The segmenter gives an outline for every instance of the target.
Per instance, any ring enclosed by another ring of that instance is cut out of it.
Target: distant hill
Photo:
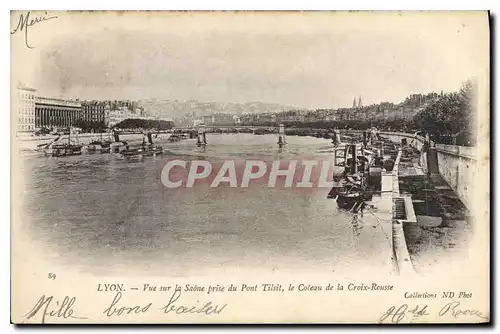
[[[306,110],[303,108],[298,108],[291,106],[282,105],[275,103],[252,102],[240,103],[203,102],[194,100],[188,101],[168,100],[148,99],[138,101],[139,105],[143,106],[147,115],[160,117],[165,119],[196,118],[207,116],[218,113],[222,113],[238,115],[249,113],[258,113],[277,112],[289,110]]]

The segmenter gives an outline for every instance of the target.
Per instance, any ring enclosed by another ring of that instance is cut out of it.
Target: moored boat
[[[150,132],[149,132],[145,135],[147,135],[148,143],[147,144],[145,138],[143,138],[143,143],[137,148],[129,148],[127,144],[126,148],[122,151],[120,152],[123,156],[127,157],[136,156],[147,156],[161,154],[163,153],[163,147],[159,146],[153,144],[152,136]]]
[[[104,134],[100,133],[100,140],[95,140],[91,142],[86,146],[87,152],[92,153],[98,153],[96,152],[105,153],[109,153],[111,150],[111,144],[113,143],[110,139],[103,140],[103,135]]]
[[[255,135],[264,135],[270,133],[265,129],[255,129],[253,133]]]
[[[355,212],[363,206],[364,201],[370,197],[371,192],[367,191],[368,175],[372,162],[371,155],[374,154],[359,145],[353,144],[349,144],[342,147],[337,147],[334,151],[334,155],[335,165],[344,167],[344,172],[338,177],[334,179],[334,185],[326,197],[335,199],[339,208]]]
[[[178,142],[181,141],[182,138],[181,135],[176,134],[172,134],[167,140],[168,143]]]
[[[151,155],[162,154],[164,149],[160,146],[150,145],[142,145],[138,148],[134,148],[134,149],[127,148],[124,150],[120,152],[123,156],[147,156]]]
[[[43,150],[46,155],[50,155],[54,157],[62,157],[67,156],[82,155],[82,149],[83,145],[82,145],[77,142],[76,144],[72,143],[71,137],[72,129],[70,128],[67,139],[67,143],[62,143],[62,139],[60,142],[60,137],[57,137],[54,141],[43,148]]]
[[[99,152],[102,153],[109,153],[110,151],[111,146],[112,142],[110,141],[93,141],[87,145],[87,151],[91,153]]]
[[[340,194],[337,198],[337,204],[339,208],[346,210],[351,210],[355,208],[360,202],[362,202],[361,194],[359,192],[355,193],[345,194]]]
[[[66,156],[81,155],[82,153],[82,145],[67,143],[63,143],[65,144],[56,144],[52,145],[51,149],[51,153],[53,157],[61,157]]]

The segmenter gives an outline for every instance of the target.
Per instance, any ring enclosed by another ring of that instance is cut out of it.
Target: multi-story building
[[[148,119],[148,118],[143,108],[140,108],[138,107],[133,110],[128,109],[125,107],[123,108],[126,110],[128,110],[128,114],[127,117],[133,119]]]
[[[37,90],[26,86],[21,83],[18,83],[16,94],[13,98],[13,106],[18,116],[17,121],[17,132],[33,132],[35,129],[35,103],[37,94]]]
[[[240,120],[242,124],[253,124],[257,123],[258,118],[258,114],[246,113],[240,116]]]
[[[193,127],[196,127],[202,124],[204,124],[203,119],[196,119],[194,120],[193,121]]]
[[[81,103],[82,111],[81,116],[81,120],[91,123],[95,123],[102,122],[107,125],[109,124],[110,102],[108,101],[97,101],[82,101]]]
[[[257,114],[257,120],[256,125],[267,125],[270,123],[275,123],[277,120],[276,114],[267,113]]]
[[[122,106],[115,109],[110,110],[109,115],[109,121],[108,126],[112,127],[126,119],[129,118],[129,112],[128,108]]]
[[[138,115],[140,117],[146,118],[147,116],[145,111],[143,107],[141,106],[142,107],[137,107],[135,110],[136,115]]]
[[[112,110],[117,109],[121,107],[123,107],[129,110],[129,111],[133,111],[137,108],[139,108],[138,103],[137,101],[125,100],[115,100],[113,101],[109,101],[111,109]]]
[[[203,116],[202,119],[204,124],[208,125],[215,124],[215,116],[211,115],[212,116]]]
[[[67,127],[74,126],[76,122],[80,119],[81,113],[81,104],[79,101],[42,97],[36,97],[35,102],[35,127],[39,128],[42,127],[50,128],[59,127]]]
[[[219,113],[215,115],[216,120],[216,124],[221,125],[231,125],[235,124],[235,121],[232,114],[227,114]]]
[[[330,114],[327,114],[324,118],[325,121],[336,121],[337,119],[337,118],[336,114],[332,114],[334,113]]]
[[[290,110],[288,111],[282,112],[277,114],[276,121],[285,123],[296,122],[305,122],[307,117],[306,118],[307,112],[303,110]]]

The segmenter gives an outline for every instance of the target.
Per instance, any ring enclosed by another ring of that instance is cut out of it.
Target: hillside
[[[151,116],[157,116],[164,119],[198,118],[202,116],[208,116],[213,114],[220,113],[240,115],[248,113],[258,113],[277,112],[294,109],[300,109],[291,106],[287,106],[274,103],[251,102],[241,103],[202,102],[194,100],[190,101],[168,100],[149,99],[145,100],[140,100],[139,104],[143,106],[147,114]]]

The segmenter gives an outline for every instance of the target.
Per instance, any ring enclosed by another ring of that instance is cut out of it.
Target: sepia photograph
[[[490,322],[490,19],[488,11],[196,11],[14,11],[10,12],[11,70],[11,319],[12,323],[185,323],[329,323],[333,324],[484,323]]]

